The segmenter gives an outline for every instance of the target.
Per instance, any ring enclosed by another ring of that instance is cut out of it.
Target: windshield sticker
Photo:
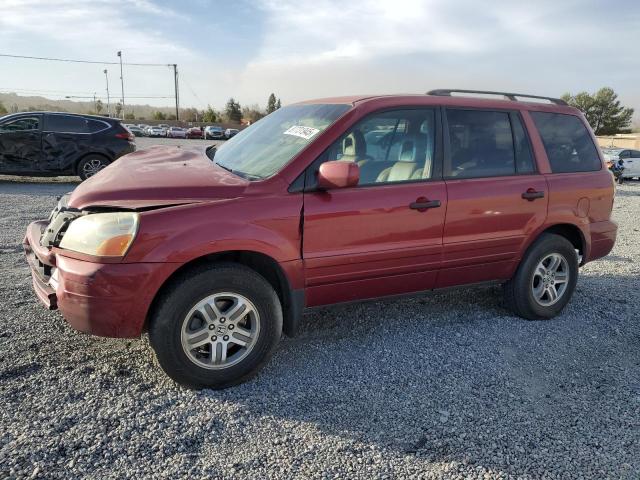
[[[296,136],[308,140],[310,139],[321,130],[311,127],[301,126],[292,126],[282,134]]]

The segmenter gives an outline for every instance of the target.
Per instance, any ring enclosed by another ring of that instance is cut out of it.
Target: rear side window
[[[601,170],[601,162],[595,145],[584,123],[577,116],[543,112],[531,112],[531,115],[542,138],[551,167],[552,173],[584,172]]]
[[[46,115],[45,118],[44,130],[47,131],[61,133],[89,133],[88,120],[81,117],[76,117],[64,115]]]
[[[110,128],[110,125],[105,122],[94,120],[87,120],[87,125],[88,131],[89,133],[93,133],[101,131]]]
[[[450,140],[450,161],[445,170],[445,176],[456,178],[470,178],[512,175],[516,174],[516,157],[509,112],[449,109],[446,113]]]

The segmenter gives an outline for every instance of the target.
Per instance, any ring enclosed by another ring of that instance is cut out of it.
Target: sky
[[[244,104],[266,105],[268,95],[273,91],[285,104],[312,98],[353,94],[422,93],[434,88],[458,88],[504,90],[552,96],[595,90],[607,85],[617,91],[623,103],[636,109],[636,119],[640,118],[640,2],[634,0],[618,1],[562,0],[521,1],[417,0],[201,0],[179,1],[147,0],[0,0],[0,54],[106,61],[117,61],[116,51],[121,50],[124,62],[178,64],[181,107],[222,107],[230,96]],[[0,57],[0,90],[58,98],[66,96],[106,96],[104,71],[107,67],[112,97],[121,95],[118,65],[58,63]],[[133,98],[173,96],[173,71],[168,67],[139,67],[124,65],[125,102],[171,106],[172,98]]]

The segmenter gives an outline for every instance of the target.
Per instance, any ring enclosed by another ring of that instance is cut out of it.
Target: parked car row
[[[144,124],[125,124],[124,126],[135,136],[178,138],[186,138],[223,139],[229,139],[236,135],[240,130],[229,128],[225,130],[221,127],[217,126],[208,126],[203,129],[200,127],[185,128],[160,124],[156,126],[151,126]]]

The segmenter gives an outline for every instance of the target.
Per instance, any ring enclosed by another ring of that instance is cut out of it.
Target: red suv
[[[72,327],[98,336],[137,337],[147,330],[161,367],[177,382],[193,387],[221,388],[247,380],[265,363],[282,334],[294,335],[305,308],[457,286],[493,282],[504,284],[506,306],[525,319],[547,319],[556,316],[569,301],[576,284],[579,266],[608,254],[614,245],[617,226],[610,219],[615,187],[583,115],[560,100],[501,92],[503,99],[461,97],[439,89],[426,95],[350,97],[309,101],[282,108],[244,130],[217,150],[212,146],[205,153],[163,146],[127,155],[62,198],[48,220],[31,223],[24,244],[38,298],[52,309],[58,308]]]

